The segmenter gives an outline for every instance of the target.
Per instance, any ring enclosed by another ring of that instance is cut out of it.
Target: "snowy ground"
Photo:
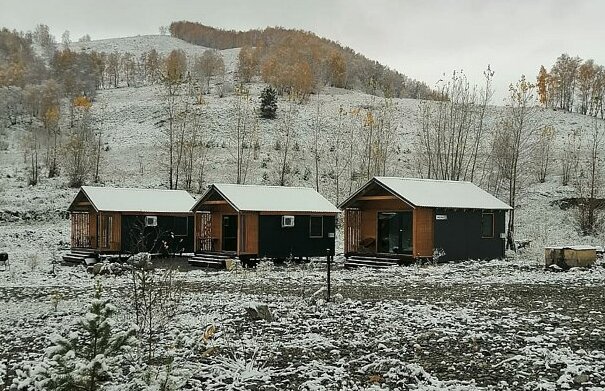
[[[337,264],[332,275],[332,291],[337,301],[327,303],[314,293],[325,285],[325,265],[317,263],[276,267],[266,262],[254,271],[238,270],[231,272],[182,271],[178,273],[185,291],[177,320],[170,329],[164,344],[175,349],[178,383],[193,389],[226,389],[229,383],[235,389],[306,389],[311,390],[368,389],[391,389],[458,390],[495,389],[556,390],[570,387],[591,390],[605,390],[605,332],[602,300],[605,295],[605,266],[560,273],[546,271],[524,261],[493,261],[411,267],[395,267],[386,271],[364,270],[346,270]],[[0,274],[0,361],[6,364],[9,374],[25,360],[38,361],[51,333],[64,331],[72,320],[84,312],[94,281],[81,267],[57,266],[53,275],[48,261],[35,265],[15,261],[10,271]],[[127,320],[128,277],[101,277],[102,283]],[[218,328],[210,345],[216,349],[207,357],[192,353],[191,348],[210,323]],[[251,302],[267,303],[275,318],[273,322],[248,320],[244,307]]]

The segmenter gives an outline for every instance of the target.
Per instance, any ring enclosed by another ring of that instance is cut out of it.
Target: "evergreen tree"
[[[260,98],[261,102],[260,109],[260,113],[262,118],[273,119],[276,117],[277,105],[277,94],[276,90],[271,87],[266,87],[262,92]]]
[[[106,299],[101,299],[101,285],[97,284],[93,301],[87,313],[76,321],[71,332],[66,336],[56,335],[52,337],[52,345],[46,349],[44,361],[30,372],[31,384],[34,389],[53,390],[87,390],[92,391],[100,389],[101,384],[111,379],[111,375],[120,369],[122,354],[134,341],[135,330],[123,331],[115,331],[113,317],[115,313],[115,307]]]

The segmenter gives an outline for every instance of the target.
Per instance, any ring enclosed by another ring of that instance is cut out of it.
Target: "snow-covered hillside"
[[[129,37],[113,38],[83,42],[76,42],[70,43],[70,49],[74,51],[93,51],[109,53],[117,52],[118,53],[124,53],[128,52],[136,56],[139,56],[144,53],[154,49],[160,54],[167,55],[173,50],[182,50],[189,55],[195,55],[202,54],[207,48],[191,44],[174,37],[165,35],[140,35]]]
[[[167,55],[173,50],[180,50],[184,51],[188,58],[192,59],[200,55],[209,48],[194,45],[174,37],[165,35],[142,35],[130,37],[105,39],[86,42],[74,42],[70,44],[70,49],[74,51],[92,51],[108,53],[129,53],[137,57],[154,49],[161,55]],[[228,49],[220,51],[223,57],[227,73],[232,73],[236,67],[239,49]]]
[[[545,183],[524,185],[518,200],[516,237],[531,241],[530,247],[505,260],[397,267],[384,270],[346,270],[342,254],[337,256],[332,275],[334,303],[324,302],[325,265],[315,259],[310,264],[275,266],[266,261],[253,271],[237,267],[232,273],[192,270],[183,260],[169,259],[158,267],[180,267],[175,276],[184,289],[179,309],[159,343],[162,353],[175,359],[165,375],[176,389],[368,390],[389,389],[446,390],[550,390],[576,388],[601,390],[605,388],[602,303],[605,269],[602,261],[592,269],[556,273],[542,269],[544,244],[604,244],[604,237],[579,237],[572,210],[562,210],[555,202],[575,195],[573,187],[561,185],[557,160]],[[8,389],[7,378],[28,390],[27,366],[42,362],[51,334],[72,332],[70,324],[83,314],[96,280],[101,280],[107,295],[120,309],[118,323],[124,327],[133,316],[129,297],[132,284],[129,275],[90,277],[82,266],[63,266],[53,263],[69,248],[70,228],[66,210],[78,190],[66,187],[67,177],[42,178],[36,186],[27,186],[27,163],[21,150],[26,124],[0,130],[8,149],[0,151],[0,252],[9,252],[12,266],[5,273],[0,265],[0,390]],[[102,133],[103,149],[100,177],[103,185],[167,188],[164,122],[166,117],[164,91],[158,84],[99,90],[92,107],[95,131]],[[381,98],[343,89],[325,88],[301,105],[280,97],[278,114],[294,108],[291,185],[314,186],[312,146],[312,131],[319,106],[322,114],[322,149],[320,192],[336,203],[334,184],[328,173],[331,165],[330,134],[337,128],[340,108],[346,113],[345,126],[360,126],[354,110],[382,104]],[[208,147],[205,183],[236,181],[234,108],[237,98],[231,94],[221,98],[213,90],[199,106]],[[387,175],[416,176],[413,145],[419,129],[417,100],[396,99],[392,101],[396,135]],[[163,54],[181,48],[192,58],[206,49],[166,36],[141,36],[72,44],[72,49],[139,54],[154,49]],[[251,158],[246,183],[275,183],[281,150],[275,146],[284,121],[258,119],[258,156]],[[555,157],[572,130],[592,128],[592,117],[542,109],[539,121],[556,129]],[[274,317],[273,321],[251,320],[246,315],[247,305],[266,302]],[[138,373],[131,368],[114,372],[108,390],[119,390]],[[229,72],[233,73],[239,49],[221,51]],[[248,86],[254,107],[264,85],[258,81]],[[489,108],[490,127],[504,109],[494,105]]]
[[[105,185],[152,187],[166,187],[164,136],[160,125],[166,116],[161,87],[156,85],[100,90],[93,106],[95,129],[102,131],[105,150],[102,160],[101,179]],[[65,178],[44,179],[35,187],[26,187],[26,168],[20,146],[24,130],[17,126],[6,129],[9,146],[8,151],[0,151],[0,210],[3,214],[2,225],[8,221],[55,220],[66,208],[75,190],[65,188]],[[563,244],[568,242],[597,244],[603,238],[582,238],[577,234],[571,211],[564,211],[551,203],[574,194],[571,187],[560,186],[559,169],[556,160],[545,184],[531,184],[522,189],[519,201],[517,236],[541,244]],[[313,95],[307,103],[294,105],[294,141],[292,149],[293,174],[289,184],[313,186],[313,177],[304,174],[313,168],[311,149],[313,123],[319,104],[323,117],[324,137],[329,137],[331,130],[337,127],[337,114],[342,107],[349,118],[344,126],[356,126],[351,114],[353,110],[363,107],[381,105],[381,98],[354,91],[325,87],[318,95]],[[221,98],[214,94],[204,95],[204,104],[201,108],[204,126],[210,146],[206,174],[206,183],[235,181],[234,121],[233,108],[236,98],[232,95]],[[395,155],[387,169],[387,175],[406,176],[417,176],[413,155],[415,136],[418,131],[418,100],[393,99],[396,130]],[[200,55],[205,49],[168,36],[155,35],[110,39],[72,44],[72,50],[88,50],[130,52],[136,55],[154,49],[164,54],[174,49],[183,49],[189,56]],[[274,183],[278,164],[275,143],[282,121],[261,119],[258,123],[258,157],[251,159],[246,179],[246,183]],[[542,110],[539,121],[556,129],[555,155],[562,147],[570,132],[579,128],[589,129],[593,124],[593,118],[561,111]],[[327,174],[330,168],[330,154],[327,150],[321,165],[322,176],[320,187],[325,196],[336,202],[333,184]],[[237,58],[238,48],[221,51],[226,62],[233,71]],[[257,98],[264,85],[257,82],[249,85],[252,106],[258,104]],[[491,121],[496,121],[503,108],[493,105],[489,109]],[[13,241],[6,237],[9,230],[2,229],[0,239],[6,247]],[[278,112],[284,112],[291,103],[280,98]],[[68,240],[66,231],[55,237],[55,243]],[[329,146],[324,138],[324,149]]]

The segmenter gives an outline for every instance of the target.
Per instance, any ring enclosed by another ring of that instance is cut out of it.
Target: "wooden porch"
[[[120,213],[104,212],[97,213],[93,211],[75,211],[71,213],[71,250],[93,250],[96,252],[119,252],[121,243],[121,217]]]
[[[195,211],[195,234],[194,253],[203,253],[234,254],[239,256],[256,257],[258,253],[258,227],[259,223],[258,214],[253,212],[237,212],[230,207],[226,203],[214,201],[210,206],[205,206],[205,208],[210,210]]]

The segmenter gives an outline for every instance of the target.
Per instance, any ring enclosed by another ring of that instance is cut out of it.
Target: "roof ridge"
[[[117,190],[140,191],[156,191],[177,192],[183,192],[189,194],[189,192],[183,189],[167,189],[145,188],[125,187],[103,186],[94,186],[84,185],[86,186],[81,186],[81,188],[94,189],[108,189]]]
[[[469,181],[461,180],[453,180],[426,178],[415,178],[405,177],[385,176],[376,176],[378,177],[373,177],[379,180],[382,178],[383,179],[391,179],[406,180],[413,181],[434,182],[439,182],[460,183],[470,183],[476,186],[473,182]]]
[[[214,183],[210,185],[216,185],[214,186],[221,185],[233,186],[242,187],[255,187],[272,188],[276,188],[297,189],[305,189],[312,190],[317,192],[316,190],[310,187],[300,186],[289,186],[271,185],[249,184],[241,184],[219,183]]]

